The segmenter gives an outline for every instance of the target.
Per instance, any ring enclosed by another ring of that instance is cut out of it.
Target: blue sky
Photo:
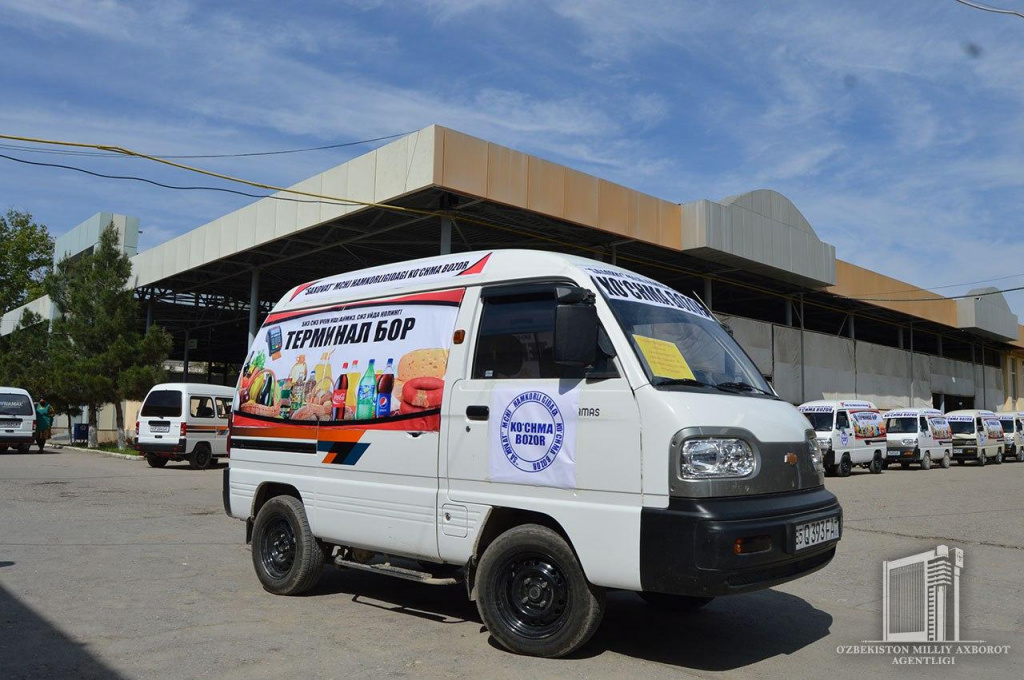
[[[116,144],[158,154],[248,152],[344,142],[415,130],[437,122],[679,202],[772,187],[790,197],[842,259],[927,287],[1018,275],[991,283],[1000,287],[1024,286],[1024,19],[975,11],[951,0],[832,2],[716,2],[577,0],[467,0],[283,2],[0,0],[1,130],[9,133]],[[29,210],[57,235],[100,210],[138,215],[141,219],[146,248],[235,209],[247,200],[201,192],[177,192],[0,161],[0,205]],[[204,166],[272,183],[292,183],[340,163],[370,147],[262,158],[201,161]],[[197,178],[135,160],[46,156],[0,149],[1,154],[193,184]],[[1024,293],[1007,295],[1016,313],[1024,319]],[[939,291],[954,295],[975,286],[954,286]]]

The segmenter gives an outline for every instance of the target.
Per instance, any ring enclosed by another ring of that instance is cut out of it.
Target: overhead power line
[[[993,7],[975,3],[965,0],[955,0],[959,3],[972,8],[992,13],[1014,15],[1021,18],[1024,18],[1024,13],[1014,10]]]
[[[848,298],[853,300],[869,302],[933,302],[962,299],[971,298],[976,298],[1016,291],[1024,290],[1024,286],[1018,286],[1009,288],[951,296],[945,296],[934,298],[898,298],[856,297]]]

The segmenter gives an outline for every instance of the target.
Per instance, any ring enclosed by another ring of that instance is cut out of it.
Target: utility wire
[[[190,155],[150,154],[155,157],[170,159],[205,159],[246,157],[279,155],[326,150],[355,146],[392,139],[410,134],[408,131],[396,134],[362,140],[312,147],[273,151],[224,154],[196,154]],[[124,153],[106,152],[100,152],[60,149],[40,149],[22,145],[6,144],[0,144],[0,148],[42,154],[85,156],[94,157],[126,157]]]
[[[871,294],[872,296],[898,294],[903,293],[911,293],[918,292],[922,290],[931,291],[989,282],[1005,280],[1024,276],[1024,272],[1016,274],[980,280],[934,286],[922,286],[911,288],[876,292]]]
[[[854,300],[872,302],[932,302],[971,298],[976,298],[1016,291],[1024,290],[1024,286],[1018,286],[1009,288],[951,296],[947,296],[935,298],[888,298],[858,297],[848,298]]]
[[[967,0],[955,0],[959,3],[972,8],[988,12],[1002,14],[1014,15],[1021,18],[1024,18],[1024,14],[1018,11],[988,6],[974,3]]]

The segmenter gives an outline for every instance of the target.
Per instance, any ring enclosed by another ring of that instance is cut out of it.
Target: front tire
[[[945,452],[941,462],[941,467],[944,469],[949,469],[951,465],[951,458],[949,452]]]
[[[851,473],[853,467],[848,453],[844,453],[839,464],[837,473],[839,477],[848,477]]]
[[[598,628],[604,613],[604,590],[590,585],[569,544],[556,532],[544,526],[528,524],[510,529],[492,542],[483,553],[477,573],[478,598],[477,603],[481,617],[490,633],[500,644],[513,653],[548,658],[557,658],[573,652],[586,643]]]
[[[168,459],[166,458],[157,456],[153,454],[146,454],[146,459],[149,466],[155,468],[161,468],[167,465]]]
[[[924,452],[922,455],[920,466],[922,470],[929,470],[932,464],[931,457],[929,452]]]
[[[690,612],[695,611],[705,606],[716,598],[710,597],[698,597],[652,592],[638,592],[637,594],[648,604],[657,609],[676,612]]]
[[[978,465],[982,467],[983,467],[987,464],[987,459],[984,453],[980,453],[978,459]]]
[[[999,449],[994,459],[994,464],[998,465],[1002,464],[1004,456],[1003,455],[1003,450]]]
[[[213,458],[212,452],[208,445],[204,444],[198,444],[189,455],[188,461],[190,469],[208,469]]]
[[[279,595],[298,595],[312,588],[320,578],[325,560],[324,552],[312,533],[301,501],[291,496],[275,496],[260,509],[253,526],[252,547],[252,559],[257,576],[266,591]]]
[[[884,464],[882,459],[881,454],[876,452],[875,456],[870,463],[868,467],[870,473],[875,474],[880,474],[884,468]]]

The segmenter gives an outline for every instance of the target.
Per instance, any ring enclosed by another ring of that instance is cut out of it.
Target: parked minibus
[[[903,468],[908,468],[913,462],[925,470],[930,469],[933,462],[937,462],[947,470],[951,464],[952,433],[949,423],[938,409],[908,408],[888,411],[882,415],[885,422],[887,439],[887,452],[886,465],[899,463]]]
[[[1002,424],[1004,432],[1004,457],[1009,456],[1013,456],[1017,462],[1024,461],[1024,412],[999,412],[995,414]]]
[[[16,448],[20,454],[26,454],[30,452],[31,446],[35,439],[35,409],[33,400],[27,391],[21,388],[0,386],[0,453],[7,451],[11,447]]]
[[[157,468],[164,467],[168,461],[187,461],[192,469],[207,469],[216,459],[227,455],[228,420],[235,389],[227,386],[189,383],[164,383],[152,387],[141,406],[136,424],[136,448],[144,454],[149,465]]]
[[[828,475],[843,477],[849,476],[854,466],[861,466],[876,474],[883,471],[887,445],[885,423],[879,411],[872,402],[860,400],[817,400],[802,404],[799,409],[811,424],[823,453],[825,470]]]
[[[950,423],[953,439],[952,457],[960,466],[974,459],[982,467],[989,461],[999,464],[1003,463],[1004,451],[1004,434],[1001,422],[991,410],[970,409],[947,412],[946,419]]]

